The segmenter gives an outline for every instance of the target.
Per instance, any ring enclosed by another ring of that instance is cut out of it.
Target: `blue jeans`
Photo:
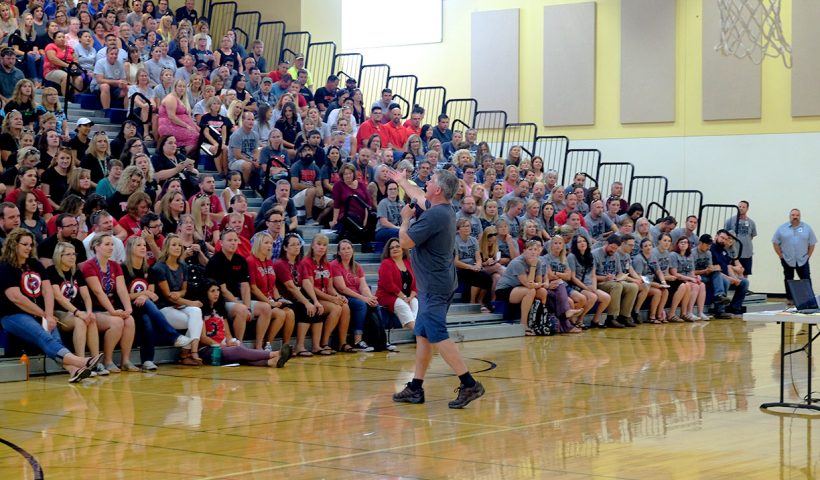
[[[0,318],[0,324],[9,333],[27,342],[35,344],[38,347],[49,357],[62,364],[64,356],[72,352],[63,345],[60,338],[59,328],[55,328],[50,332],[46,332],[39,321],[29,314],[19,313]]]
[[[707,285],[707,288],[711,288],[713,296],[725,295],[727,291],[728,287],[728,281],[721,274],[718,270],[717,272],[713,272],[707,275],[702,275],[701,278],[702,282]]]
[[[26,77],[34,81],[41,80],[43,76],[42,73],[42,63],[43,61],[42,56],[38,59],[35,60],[33,56],[26,54],[25,57],[25,71]]]
[[[172,344],[180,335],[168,322],[157,306],[152,301],[147,300],[142,307],[135,307],[134,317],[142,319],[142,332],[140,346],[140,357],[142,362],[153,361],[155,352],[155,347],[157,343],[164,344]]]
[[[397,238],[399,235],[399,229],[389,228],[381,228],[375,232],[375,236],[374,240],[377,242],[385,243],[392,238]]]
[[[367,303],[355,297],[347,297],[349,309],[350,309],[352,326],[354,335],[361,335],[363,332],[364,324],[368,309]]]
[[[737,313],[742,307],[743,302],[748,292],[749,284],[749,280],[744,278],[740,280],[740,284],[735,287],[735,292],[732,299],[731,303],[729,304],[730,308]]]

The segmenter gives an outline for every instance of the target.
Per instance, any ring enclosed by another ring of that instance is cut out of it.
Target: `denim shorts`
[[[449,337],[447,330],[447,314],[453,297],[452,293],[448,295],[434,294],[423,292],[418,292],[419,308],[414,331],[415,335],[426,338],[429,342],[434,344],[448,339]]]

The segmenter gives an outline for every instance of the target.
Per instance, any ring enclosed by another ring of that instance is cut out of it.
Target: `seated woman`
[[[663,275],[658,268],[657,256],[653,254],[653,244],[651,238],[644,238],[640,243],[640,248],[639,253],[632,258],[632,265],[634,269],[649,285],[648,297],[651,297],[648,313],[649,323],[656,324],[666,323],[662,316],[664,307],[668,299],[668,285],[661,283],[659,279],[663,279]],[[636,301],[635,310],[637,313],[642,305]]]
[[[209,280],[205,286],[205,293],[201,301],[204,320],[204,328],[199,339],[202,346],[199,351],[199,355],[207,359],[212,359],[212,346],[220,346],[221,352],[221,362],[225,364],[236,363],[245,364],[253,366],[264,366],[282,368],[291,357],[292,353],[290,345],[284,341],[281,349],[277,352],[270,352],[259,349],[251,349],[244,347],[238,339],[232,337],[227,311],[219,284]]]
[[[45,194],[37,186],[39,178],[35,167],[21,167],[18,179],[19,187],[6,194],[5,201],[13,203],[17,203],[18,199],[21,195],[29,192],[34,194],[37,200],[37,204],[40,216],[47,222],[53,216],[53,208]]]
[[[601,320],[601,316],[608,306],[611,300],[609,294],[597,288],[595,269],[588,240],[583,235],[577,235],[571,240],[570,254],[566,260],[573,274],[571,286],[586,298],[584,310],[581,315],[581,319],[598,303],[591,326],[594,327],[605,328]],[[557,235],[552,238],[557,238],[561,235]]]
[[[33,234],[37,242],[41,242],[47,237],[47,231],[46,222],[40,217],[38,209],[38,201],[36,196],[31,192],[24,192],[18,196],[17,207],[20,213],[20,226]]]
[[[381,256],[381,263],[379,268],[376,295],[379,304],[397,316],[402,327],[413,331],[419,308],[415,278],[407,251],[401,247],[398,237],[387,240]],[[388,350],[395,350],[395,348],[388,344]]]
[[[185,148],[188,154],[192,153],[198,142],[200,129],[196,125],[190,114],[190,108],[187,104],[187,86],[185,80],[175,80],[172,92],[163,98],[160,105],[158,117],[158,132],[160,136],[172,135],[176,138],[178,145]]]
[[[302,287],[317,309],[318,313],[326,315],[320,343],[314,343],[312,353],[320,355],[331,355],[336,352],[329,346],[331,333],[338,327],[339,343],[341,352],[353,352],[352,348],[347,342],[347,336],[350,318],[350,310],[345,297],[337,293],[332,283],[330,269],[327,259],[328,237],[322,234],[317,234],[313,239],[307,255],[299,264],[299,273],[302,283]]]
[[[46,269],[46,275],[51,284],[55,305],[54,314],[62,331],[72,332],[74,351],[79,356],[83,357],[87,346],[92,356],[98,355],[100,351],[99,344],[99,334],[90,294],[84,278],[77,269],[77,253],[75,248],[71,243],[63,242],[58,242],[54,249],[54,253],[52,259],[54,263]]]
[[[314,346],[318,347],[320,343],[324,311],[321,304],[315,304],[302,289],[302,280],[299,265],[302,260],[302,241],[298,235],[293,233],[285,236],[279,257],[274,263],[274,269],[277,290],[292,304],[290,308],[294,310],[297,326],[297,336],[294,355],[301,357],[313,357],[312,353],[305,348],[305,337],[310,329]]]
[[[104,356],[103,362],[96,369],[97,374],[118,373],[122,370],[113,363],[113,352],[116,345],[120,344],[122,356],[122,369],[129,371],[139,371],[130,360],[130,355],[135,333],[135,326],[130,299],[120,264],[110,260],[114,252],[114,240],[109,233],[96,234],[89,245],[94,256],[80,265],[80,270],[85,278],[91,294],[99,331],[104,332],[103,348]]]
[[[132,194],[139,191],[143,191],[144,180],[144,176],[141,170],[136,165],[131,165],[124,169],[116,186],[116,191],[107,202],[107,210],[116,218],[121,218],[127,211],[128,201]]]
[[[499,263],[501,257],[501,253],[498,247],[497,236],[497,230],[495,226],[491,225],[483,229],[479,245],[482,262],[482,271],[491,276],[492,280],[491,294],[494,299],[498,281],[506,268]]]
[[[219,224],[215,222],[210,214],[211,203],[209,197],[201,197],[194,200],[191,211],[191,215],[194,223],[194,237],[198,240],[202,240],[207,246],[208,251],[213,252],[219,236],[220,228]]]
[[[668,315],[665,311],[662,317],[662,321],[666,320],[671,323],[681,323],[685,321],[676,314],[677,308],[688,302],[689,288],[680,288],[683,283],[670,273],[671,261],[671,250],[672,242],[670,234],[662,233],[659,237],[656,248],[652,251],[656,256],[658,263],[658,268],[663,276],[658,279],[662,284],[668,284],[669,288],[669,308]],[[683,314],[683,308],[681,308]]]
[[[507,266],[498,284],[496,295],[497,300],[513,304],[520,304],[520,321],[526,336],[532,336],[536,333],[531,329],[528,323],[529,314],[534,305],[538,308],[536,302],[544,303],[547,299],[547,290],[544,285],[547,269],[546,265],[539,261],[538,257],[543,246],[539,240],[531,240],[525,246],[524,253],[511,261]]]
[[[481,303],[485,301],[489,302],[488,292],[492,284],[492,276],[482,271],[482,257],[477,239],[471,236],[471,225],[469,219],[462,218],[457,221],[457,232],[455,243],[457,253],[455,264],[459,282],[465,286],[465,298],[469,294],[469,303]],[[481,309],[482,313],[487,313],[491,311],[488,305],[483,305]]]
[[[565,244],[562,237],[557,236],[550,242],[548,254],[540,258],[547,266],[547,274],[545,282],[549,295],[548,299],[552,310],[554,310],[559,320],[561,333],[582,333],[583,318],[578,315],[584,312],[584,308],[573,308],[572,303],[578,302],[582,306],[585,301],[585,297],[577,292],[573,298],[569,292],[568,286],[572,279],[572,272],[567,264]]]
[[[700,276],[694,274],[695,265],[689,238],[685,236],[680,236],[675,244],[671,257],[670,274],[683,283],[683,287],[689,289],[688,297],[689,301],[681,305],[681,309],[684,310],[682,317],[686,322],[692,322],[701,320],[701,316],[695,315],[694,310],[696,303],[702,316],[706,313],[704,308],[706,291],[705,284],[701,281]]]
[[[509,224],[506,219],[501,218],[496,221],[497,238],[498,248],[501,255],[498,263],[504,266],[508,265],[512,259],[516,258],[520,253],[519,247],[516,238],[511,235],[509,229]]]
[[[249,271],[251,295],[254,300],[268,303],[271,307],[271,323],[266,336],[266,348],[267,350],[281,329],[283,344],[289,344],[295,325],[295,313],[290,307],[291,302],[281,297],[276,287],[276,278],[272,262],[273,238],[268,232],[263,231],[258,233],[253,237],[251,254],[246,257]]]
[[[33,82],[27,79],[23,79],[18,81],[14,88],[12,95],[3,108],[5,113],[7,114],[15,110],[22,114],[23,124],[31,128],[35,127],[43,110],[39,106],[35,98],[35,90]]]
[[[17,228],[8,233],[3,246],[0,267],[0,289],[3,293],[0,303],[3,315],[0,319],[0,324],[9,333],[27,342],[33,343],[49,357],[61,364],[70,373],[69,382],[75,383],[89,377],[96,368],[103,355],[98,354],[90,358],[74,355],[62,344],[57,326],[59,320],[54,314],[54,293],[44,268],[37,260],[34,254],[36,244],[31,232]],[[40,319],[45,320],[45,329]]]
[[[386,197],[379,201],[376,211],[378,220],[376,225],[375,242],[385,242],[391,238],[398,237],[399,227],[401,223],[401,218],[400,214],[404,204],[399,198],[399,186],[391,180],[386,183]]]
[[[184,347],[181,355],[182,363],[188,365],[194,363],[201,364],[201,359],[198,355],[198,345],[203,325],[203,321],[200,301],[186,299],[188,284],[188,266],[183,260],[183,245],[177,234],[169,234],[165,240],[158,260],[150,269],[149,279],[152,286],[156,286],[158,294],[157,306],[160,312],[172,327],[179,330],[186,330],[185,335],[192,340],[190,347]]]
[[[224,215],[220,223],[220,229],[227,228],[231,218],[231,214],[236,214],[241,215],[243,220],[241,224],[241,228],[237,232],[244,238],[249,241],[253,235],[254,231],[255,212],[249,212],[249,208],[247,198],[244,194],[240,192],[231,198],[227,206],[228,215]]]
[[[92,183],[90,170],[83,168],[74,168],[68,176],[68,182],[69,188],[66,193],[66,195],[76,195],[85,201],[89,196],[95,193],[95,189]]]
[[[41,183],[40,187],[44,194],[48,195],[51,206],[56,208],[65,196],[69,186],[69,175],[74,168],[71,150],[66,147],[59,147],[49,165],[41,177]],[[49,141],[56,136],[56,132],[52,131],[47,133]]]
[[[364,271],[359,263],[355,262],[353,244],[347,240],[341,240],[338,245],[338,258],[331,262],[330,267],[334,289],[347,298],[353,327],[353,351],[370,352],[375,349],[362,340],[365,319],[370,309],[378,306],[378,300],[371,292],[367,284]]]
[[[108,162],[111,158],[110,151],[110,147],[107,135],[104,131],[98,131],[93,135],[91,144],[86,153],[80,161],[80,167],[91,170],[91,179],[95,184],[107,176],[107,166]]]

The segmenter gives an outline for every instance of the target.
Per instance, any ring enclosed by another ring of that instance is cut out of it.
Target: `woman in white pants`
[[[379,270],[377,290],[376,294],[379,304],[391,311],[397,316],[403,328],[413,330],[418,310],[417,292],[414,274],[406,250],[401,247],[397,238],[391,238],[385,245]]]
[[[198,344],[203,326],[202,305],[200,301],[185,299],[188,277],[187,266],[182,259],[189,255],[188,250],[183,247],[182,242],[176,234],[169,234],[165,241],[157,263],[151,268],[150,276],[151,283],[156,285],[160,310],[170,324],[177,329],[187,329],[186,336],[194,340],[189,349],[183,349],[181,360],[183,364],[201,364],[201,360],[197,359]]]

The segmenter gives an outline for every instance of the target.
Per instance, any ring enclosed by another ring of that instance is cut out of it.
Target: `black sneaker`
[[[725,295],[717,295],[714,300],[716,304],[725,305],[731,302],[731,299],[727,298],[729,297]]]
[[[635,312],[633,311],[631,315],[632,320],[634,324],[638,325],[643,323],[640,316],[639,312]]]
[[[614,318],[610,317],[608,317],[605,322],[606,326],[610,328],[624,328],[624,325]]]
[[[408,383],[403,390],[399,392],[394,394],[392,398],[394,402],[417,404],[421,404],[425,402],[424,390],[421,388],[418,390],[412,390],[410,387],[410,383]],[[482,391],[483,394],[483,388]]]
[[[462,384],[455,390],[458,394],[456,399],[448,403],[449,408],[455,409],[459,409],[463,408],[473,401],[482,396],[485,392],[483,385],[479,381],[472,387],[467,387]]]
[[[620,323],[626,327],[633,328],[637,326],[636,323],[634,323],[630,317],[619,316],[617,320]]]

